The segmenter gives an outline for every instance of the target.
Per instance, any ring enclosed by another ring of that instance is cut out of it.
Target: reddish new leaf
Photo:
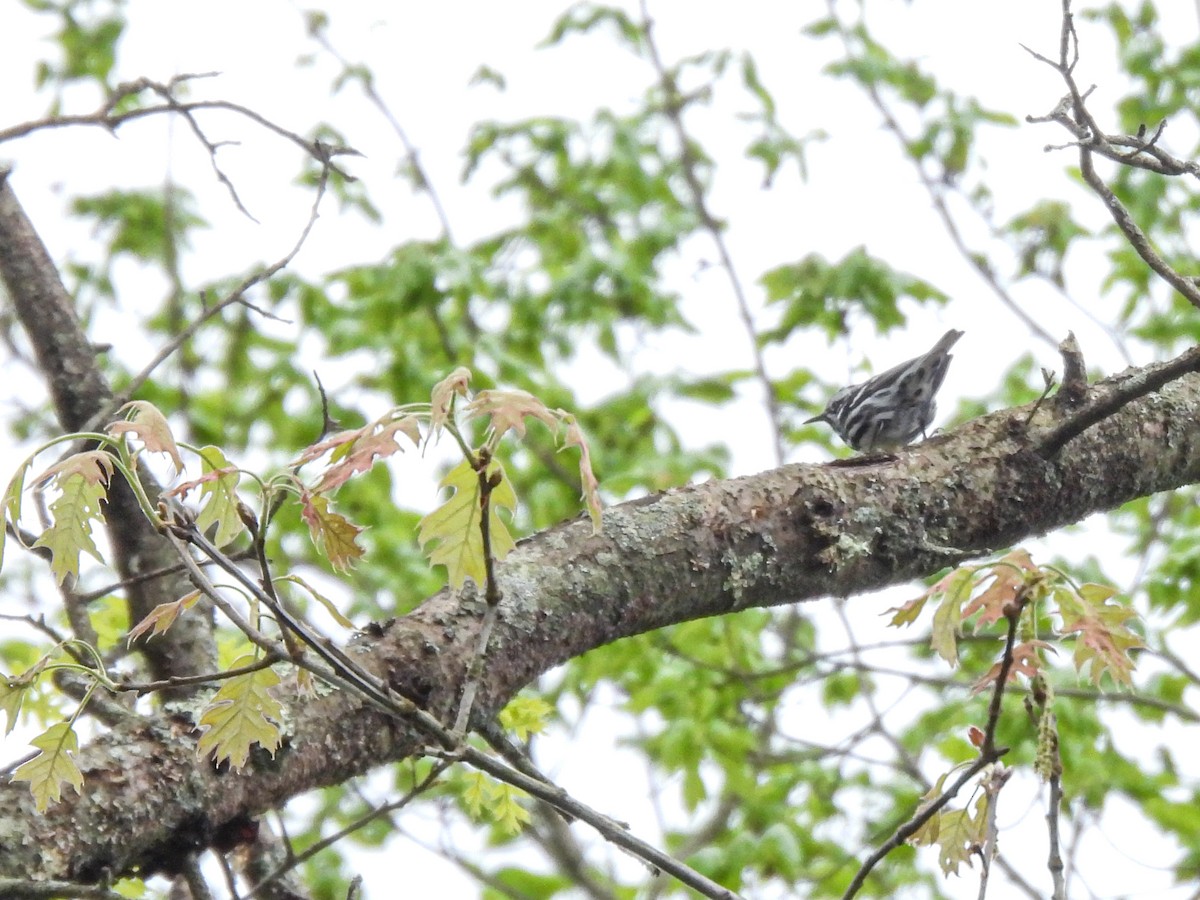
[[[1143,640],[1128,628],[1126,623],[1135,618],[1137,613],[1124,605],[1108,602],[1117,593],[1114,588],[1093,584],[1083,584],[1077,592],[1064,586],[1055,591],[1054,596],[1058,602],[1063,633],[1078,633],[1074,661],[1078,672],[1090,661],[1090,678],[1098,686],[1106,670],[1117,683],[1130,685],[1133,663],[1128,651],[1145,646]]]
[[[1042,663],[1041,651],[1057,652],[1050,643],[1039,640],[1031,640],[1019,644],[1013,648],[1013,660],[1006,681],[1011,682],[1015,680],[1017,675],[1023,675],[1032,679],[1040,672]],[[998,677],[1002,666],[1002,660],[996,662],[972,688],[972,693],[978,693],[994,683]]]
[[[363,431],[357,439],[343,444],[338,449],[338,461],[329,466],[312,489],[315,494],[334,490],[355,475],[369,470],[377,459],[387,458],[403,449],[396,440],[397,433],[406,436],[416,447],[420,443],[420,434],[417,422],[412,416],[406,416],[386,423],[374,423]]]
[[[157,605],[137,624],[128,633],[127,644],[131,645],[135,640],[148,632],[153,636],[165,633],[183,612],[195,605],[200,596],[200,590],[194,590],[176,601]]]
[[[341,431],[329,436],[305,449],[299,456],[288,464],[291,467],[297,467],[318,458],[328,451],[343,448],[355,441],[374,425],[369,425],[361,428]]]
[[[525,417],[533,417],[542,422],[553,432],[557,431],[559,420],[538,398],[523,390],[482,390],[467,405],[467,412],[470,417],[488,416],[490,428],[498,438],[511,429],[521,438],[526,434]]]
[[[581,455],[579,463],[582,489],[582,496],[587,506],[592,521],[594,533],[600,533],[602,526],[602,515],[598,481],[592,469],[589,447],[583,434],[574,417],[568,414],[563,417],[567,427],[563,448],[578,447]]]
[[[177,473],[183,471],[184,464],[166,418],[153,404],[145,401],[133,401],[124,405],[118,412],[125,414],[126,418],[112,423],[107,428],[108,433],[113,436],[125,433],[133,433],[149,451],[166,453],[171,457]]]
[[[459,367],[444,379],[436,384],[431,393],[431,400],[430,423],[432,432],[436,433],[443,427],[449,416],[454,396],[459,395],[466,396],[471,375],[470,370],[464,367]]]

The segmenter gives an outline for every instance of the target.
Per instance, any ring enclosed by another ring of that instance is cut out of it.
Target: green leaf
[[[22,679],[10,679],[0,676],[0,707],[6,714],[7,720],[5,735],[10,734],[16,724],[26,692],[32,685],[32,681],[26,681]]]
[[[78,740],[69,722],[60,722],[52,726],[30,742],[41,751],[37,756],[17,768],[12,776],[12,782],[28,781],[38,811],[42,812],[61,798],[62,786],[70,784],[79,794],[83,784],[83,777],[73,758],[78,749]]]
[[[203,755],[213,754],[217,762],[227,758],[232,769],[239,770],[245,767],[252,745],[257,743],[273,755],[281,742],[282,705],[269,694],[269,690],[280,683],[279,676],[269,667],[226,680],[201,715],[198,723],[203,732],[198,743],[198,752]],[[257,662],[254,656],[246,655],[234,661],[230,668],[240,668]]]
[[[216,528],[212,541],[219,548],[224,547],[239,535],[245,527],[238,513],[238,500],[236,489],[241,475],[219,448],[214,446],[205,446],[200,452],[203,476],[200,480],[201,500],[207,499],[196,520],[196,527],[203,532],[215,524]]]
[[[329,508],[329,500],[326,496],[305,491],[302,495],[302,517],[308,526],[311,539],[323,552],[335,570],[345,572],[365,553],[364,548],[356,542],[363,529]]]
[[[479,476],[468,461],[464,459],[440,481],[440,487],[449,487],[455,492],[444,503],[420,521],[418,539],[432,564],[446,566],[450,583],[458,589],[470,577],[480,588],[486,583],[486,562],[480,525],[482,520],[482,495]],[[499,462],[492,460],[487,467],[487,478],[495,483],[489,498],[489,533],[492,555],[495,560],[502,560],[516,544],[499,515],[500,508],[515,510],[516,497]]]
[[[68,458],[43,474],[43,480],[49,477],[60,494],[49,507],[54,521],[34,543],[34,547],[43,547],[51,551],[51,569],[60,584],[69,576],[78,576],[80,553],[85,552],[102,562],[92,537],[92,523],[105,521],[99,504],[107,497],[107,483],[113,471],[113,459],[103,451],[87,451]]]
[[[538,697],[516,697],[500,711],[499,720],[503,728],[514,733],[519,740],[525,740],[532,734],[542,734],[555,708]]]

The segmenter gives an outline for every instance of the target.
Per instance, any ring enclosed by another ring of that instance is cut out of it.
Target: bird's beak
[[[827,421],[825,413],[824,411],[816,416],[815,416],[804,421],[802,424],[808,424],[821,421]]]

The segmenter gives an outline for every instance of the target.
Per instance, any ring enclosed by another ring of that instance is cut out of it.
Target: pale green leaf
[[[279,684],[279,676],[269,667],[226,680],[200,716],[199,725],[203,732],[198,743],[198,750],[203,756],[212,753],[218,762],[227,758],[232,769],[239,770],[245,767],[252,745],[257,743],[273,755],[281,742],[282,707],[269,693],[269,689]],[[231,669],[251,665],[257,660],[248,654],[236,660]]]
[[[218,547],[224,547],[240,534],[245,526],[237,512],[238,504],[236,489],[241,475],[218,447],[206,446],[200,452],[202,463],[202,472],[208,477],[201,480],[200,487],[202,501],[206,500],[196,520],[196,526],[203,532],[215,524],[216,530],[212,541]]]
[[[423,518],[419,524],[418,539],[433,565],[446,565],[450,583],[455,587],[461,587],[469,577],[482,588],[486,579],[486,562],[480,524],[482,520],[481,500],[482,494],[478,475],[467,460],[463,460],[442,479],[439,487],[450,487],[455,492],[442,505]],[[495,560],[502,560],[516,544],[498,513],[500,508],[515,509],[516,497],[501,465],[494,459],[487,467],[487,477],[496,483],[489,496],[489,533],[492,555]]]
[[[78,740],[69,722],[60,722],[52,726],[30,742],[42,752],[35,757],[17,768],[12,776],[12,782],[28,781],[38,811],[42,812],[61,798],[62,787],[68,784],[80,793],[83,783],[83,777],[73,758],[78,749]]]

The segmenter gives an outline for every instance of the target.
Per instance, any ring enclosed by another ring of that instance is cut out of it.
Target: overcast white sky
[[[650,4],[667,60],[717,46],[751,50],[793,133],[825,129],[831,140],[812,146],[807,184],[788,170],[767,193],[758,168],[736,160],[746,135],[728,127],[731,114],[747,104],[730,90],[692,124],[719,160],[712,208],[730,223],[728,239],[743,279],[757,297],[760,272],[815,251],[836,259],[858,245],[930,280],[957,299],[946,311],[916,314],[906,335],[876,345],[870,353],[883,367],[925,349],[949,325],[966,329],[947,383],[947,398],[986,391],[1014,357],[1032,348],[1044,366],[1059,367],[1051,347],[1037,346],[952,252],[919,185],[861,95],[817,76],[830,48],[798,34],[825,6],[818,2],[659,3]],[[653,78],[645,64],[601,37],[574,38],[555,50],[533,50],[564,4],[533,0],[518,4],[471,2],[352,2],[332,4],[329,35],[344,56],[372,67],[381,93],[410,136],[449,213],[456,240],[467,243],[507,225],[516,210],[491,198],[485,182],[461,186],[462,148],[472,122],[542,114],[587,116],[599,105],[627,109]],[[427,202],[393,177],[404,149],[354,87],[329,96],[334,64],[306,39],[300,6],[281,0],[192,2],[132,0],[118,78],[166,79],[180,73],[217,71],[220,77],[197,91],[239,102],[302,134],[316,121],[330,121],[366,156],[345,166],[366,181],[386,220],[378,227],[328,205],[297,266],[307,274],[381,257],[406,238],[436,236],[437,225]],[[58,260],[89,255],[87,231],[63,220],[66,197],[110,188],[160,185],[168,172],[201,196],[201,210],[215,227],[199,237],[184,272],[196,282],[280,255],[293,243],[311,199],[289,183],[298,159],[294,147],[231,119],[211,120],[242,144],[222,150],[220,162],[261,224],[250,223],[230,205],[184,127],[155,122],[124,128],[116,138],[98,131],[50,132],[0,147],[0,158],[14,163],[13,185]],[[870,4],[874,29],[898,52],[918,55],[949,85],[1017,115],[1047,112],[1062,93],[1053,75],[1019,48],[1020,41],[1050,53],[1057,45],[1059,4],[1036,0],[991,4],[926,0]],[[697,267],[714,254],[697,243],[692,257],[676,264],[674,278],[700,335],[655,339],[639,352],[644,366],[668,370],[704,360],[749,357],[727,284],[719,272]],[[1103,210],[1062,176],[1066,155],[1042,153],[1042,145],[1063,139],[1051,126],[1026,126],[984,134],[1000,221],[1047,195],[1075,200],[1085,221],[1102,224]],[[5,11],[0,42],[0,127],[44,114],[47,98],[30,90],[44,22],[21,7]],[[736,410],[739,421],[680,413],[679,427],[695,443],[738,436],[735,470],[758,471],[773,465],[763,414],[749,402]],[[1124,364],[1080,312],[1035,286],[1017,291],[1052,334],[1075,329],[1090,363],[1115,370]],[[1085,43],[1082,81],[1100,84],[1095,101],[1102,105],[1120,92],[1108,67],[1112,47],[1099,32],[1081,25]],[[591,802],[608,805],[607,795],[587,788],[595,763],[550,747],[554,767]],[[435,872],[441,898],[472,897],[467,881],[403,849],[406,872]],[[1173,35],[1194,36],[1198,28],[1192,4],[1162,4]],[[394,896],[395,850],[380,874],[365,866],[370,897]],[[825,354],[834,373],[848,365],[845,353],[829,353],[816,335],[788,352]],[[508,90],[467,86],[481,63],[506,75]],[[604,764],[636,785],[644,779],[633,760],[611,753]],[[598,395],[619,376],[597,360],[587,380]],[[652,833],[653,812],[626,804],[618,814]],[[116,349],[136,362],[156,350],[123,341]],[[98,96],[67,96],[69,111],[91,110]],[[1145,872],[1136,869],[1130,892],[1146,891]],[[318,63],[298,70],[296,57],[312,52]],[[581,741],[601,746],[612,737],[588,734]],[[790,368],[790,359],[772,358],[777,373]],[[145,304],[158,302],[151,283]],[[962,896],[975,896],[969,877]]]

